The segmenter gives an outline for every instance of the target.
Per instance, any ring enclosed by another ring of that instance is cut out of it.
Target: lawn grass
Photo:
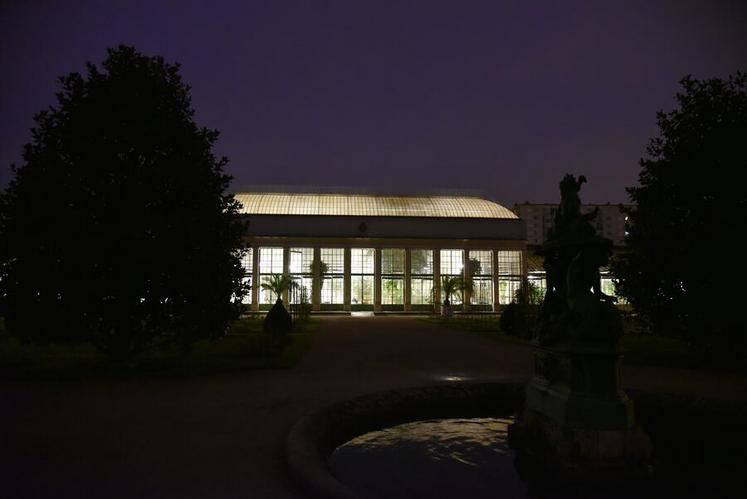
[[[689,349],[685,341],[679,338],[654,335],[642,328],[640,324],[635,321],[627,319],[623,321],[624,331],[620,345],[623,352],[623,363],[627,365],[643,365],[665,367],[701,367],[698,356]],[[441,325],[451,328],[472,332],[489,339],[501,342],[531,346],[531,341],[520,337],[508,335],[501,331],[499,325],[499,316],[489,316],[477,318],[469,316],[465,317],[456,316],[448,319],[434,316],[421,319],[427,322]]]
[[[201,340],[195,343],[191,351],[185,353],[175,346],[151,350],[138,357],[135,364],[129,367],[114,366],[104,355],[89,344],[69,345],[22,345],[16,338],[6,335],[0,335],[0,375],[5,379],[62,379],[100,377],[125,378],[154,377],[185,377],[263,368],[288,368],[297,364],[311,344],[314,330],[318,327],[319,320],[311,319],[298,323],[295,329],[279,342],[262,332],[262,319],[241,319],[232,324],[226,336],[216,340]]]

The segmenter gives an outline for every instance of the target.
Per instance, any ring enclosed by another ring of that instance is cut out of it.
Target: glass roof
[[[496,203],[478,197],[444,196],[430,196],[424,197],[327,194],[269,193],[236,193],[235,197],[242,205],[241,213],[263,215],[308,215],[420,217],[473,218],[511,219],[518,218],[512,211]]]

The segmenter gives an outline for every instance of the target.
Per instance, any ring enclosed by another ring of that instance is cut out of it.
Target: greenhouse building
[[[475,311],[495,311],[511,301],[526,271],[526,242],[523,222],[510,210],[492,201],[471,196],[389,196],[327,193],[249,192],[235,195],[248,222],[248,250],[243,261],[247,281],[253,286],[244,302],[254,311],[268,309],[276,298],[258,285],[275,274],[289,274],[299,285],[284,297],[286,302],[308,301],[315,311],[433,312],[444,299],[440,286],[442,276],[460,276],[472,281],[472,290],[453,295],[450,300],[455,307]]]

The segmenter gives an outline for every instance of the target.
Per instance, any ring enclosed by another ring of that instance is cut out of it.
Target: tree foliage
[[[746,267],[739,261],[739,245],[747,217],[747,192],[739,179],[747,164],[747,99],[745,74],[739,73],[725,80],[715,79],[701,81],[688,77],[681,81],[682,89],[676,96],[678,107],[669,113],[659,112],[657,118],[660,134],[649,142],[646,155],[640,162],[639,186],[628,188],[629,195],[636,207],[628,213],[630,225],[627,243],[629,251],[613,263],[618,282],[617,289],[658,332],[683,335],[696,345],[707,351],[722,350],[737,352],[744,347],[746,323],[742,307]]]
[[[219,132],[196,126],[188,88],[182,81],[178,65],[168,64],[162,58],[144,56],[131,47],[110,48],[101,68],[89,63],[85,75],[74,73],[62,77],[56,105],[36,114],[31,143],[25,145],[22,165],[14,168],[14,178],[0,198],[0,288],[8,329],[23,338],[43,342],[89,341],[114,359],[126,360],[161,341],[176,341],[187,347],[195,339],[222,335],[237,312],[242,293],[240,260],[244,225],[239,218],[237,201],[225,192],[231,178],[222,172],[227,160],[211,153]]]

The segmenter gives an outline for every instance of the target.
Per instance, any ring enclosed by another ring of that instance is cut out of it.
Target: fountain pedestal
[[[649,438],[635,423],[633,403],[620,388],[619,365],[620,354],[613,349],[602,347],[573,347],[560,345],[553,349],[537,346],[535,354],[535,374],[526,389],[525,405],[508,431],[510,442],[527,461],[561,479],[579,480],[617,478],[646,474],[650,462],[651,446]]]

